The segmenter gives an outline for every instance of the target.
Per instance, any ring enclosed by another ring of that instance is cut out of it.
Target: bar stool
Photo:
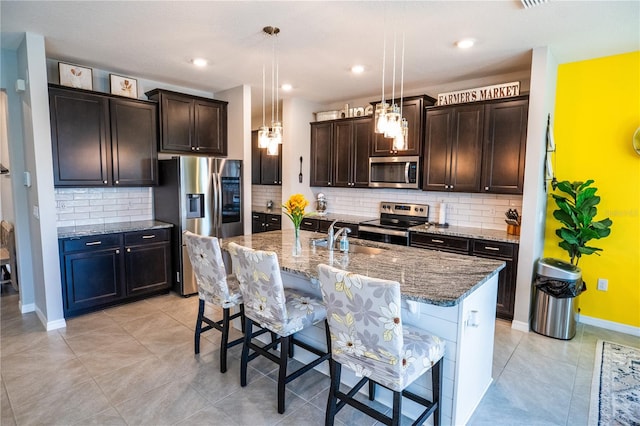
[[[277,256],[274,252],[255,250],[229,242],[228,249],[231,255],[234,271],[240,283],[240,288],[245,304],[245,337],[241,360],[241,386],[247,386],[247,363],[260,355],[264,356],[279,365],[277,399],[278,413],[282,414],[285,410],[285,388],[286,384],[328,359],[330,354],[295,338],[293,334],[326,319],[326,310],[319,297],[299,290],[284,288]],[[318,356],[315,360],[287,375],[287,358],[292,356],[294,344]],[[261,346],[253,342],[251,338],[267,332],[271,333],[272,342]],[[280,343],[280,356],[267,352],[274,348]],[[253,325],[259,326],[261,330],[253,334]],[[329,346],[329,334],[325,326],[327,343]]]
[[[227,275],[222,257],[218,239],[214,237],[198,235],[184,230],[183,235],[189,258],[197,281],[199,300],[199,306],[194,338],[194,351],[197,355],[200,351],[200,338],[201,334],[212,329],[216,329],[221,332],[220,354],[220,372],[225,373],[227,369],[227,349],[237,345],[243,342],[243,337],[229,342],[229,333],[230,321],[241,316],[244,331],[244,308],[238,282],[234,275]],[[221,320],[216,321],[204,315],[205,302],[222,308],[223,316]],[[238,306],[239,311],[231,315],[231,308]],[[203,323],[207,324],[203,328]]]
[[[441,423],[440,394],[442,387],[442,361],[445,345],[443,340],[416,328],[402,323],[400,312],[401,306],[400,286],[398,282],[383,280],[350,273],[321,263],[318,268],[322,293],[327,309],[327,320],[332,341],[330,366],[331,382],[326,414],[325,425],[333,425],[335,415],[347,404],[388,425],[400,425],[402,395],[422,405],[426,408],[412,425],[421,425],[432,413],[434,426]],[[393,392],[393,414],[391,418],[352,397],[368,382],[369,384],[369,399],[374,400],[376,383]],[[430,369],[432,370],[432,402],[404,389]],[[362,378],[349,392],[344,393],[339,390],[342,365]]]

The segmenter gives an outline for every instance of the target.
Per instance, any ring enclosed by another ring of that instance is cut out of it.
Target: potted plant
[[[584,182],[571,182],[567,181],[557,182],[552,182],[553,189],[568,195],[552,194],[558,209],[553,212],[553,217],[562,223],[562,227],[556,230],[556,234],[562,241],[557,245],[568,252],[571,264],[577,266],[582,255],[598,254],[603,249],[586,245],[591,239],[600,239],[608,236],[611,231],[612,221],[608,218],[597,221],[593,221],[597,213],[597,206],[600,201],[600,197],[596,195],[597,188],[591,186],[595,180],[588,180]]]

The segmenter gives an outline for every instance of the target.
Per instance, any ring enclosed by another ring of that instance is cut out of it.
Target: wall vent
[[[546,3],[549,1],[547,0],[521,0],[521,2],[526,9],[529,8],[542,4]]]

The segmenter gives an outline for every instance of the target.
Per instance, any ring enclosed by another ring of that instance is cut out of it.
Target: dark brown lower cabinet
[[[499,272],[496,308],[496,316],[502,319],[513,320],[516,285],[516,274],[519,244],[502,242],[437,234],[419,233],[412,232],[410,236],[410,246],[415,247],[468,255],[504,261],[507,265]]]
[[[281,215],[268,213],[252,212],[252,233],[258,233],[272,231],[281,229]]]
[[[170,236],[168,228],[159,230],[141,231],[93,236],[65,238],[59,240],[64,315],[68,318],[118,304],[169,291],[170,287]]]
[[[300,229],[308,231],[324,233],[324,234],[328,233],[329,227],[333,221],[328,219],[310,218],[304,218],[301,223]],[[359,227],[357,223],[351,223],[349,222],[337,221],[334,226],[336,230],[343,227],[347,227],[352,231],[347,235],[350,237],[358,237],[358,229]]]

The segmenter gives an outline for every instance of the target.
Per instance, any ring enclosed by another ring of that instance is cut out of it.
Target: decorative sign
[[[482,101],[511,97],[519,95],[520,83],[518,82],[512,82],[478,88],[438,94],[438,98],[437,105],[446,105],[471,102]]]

